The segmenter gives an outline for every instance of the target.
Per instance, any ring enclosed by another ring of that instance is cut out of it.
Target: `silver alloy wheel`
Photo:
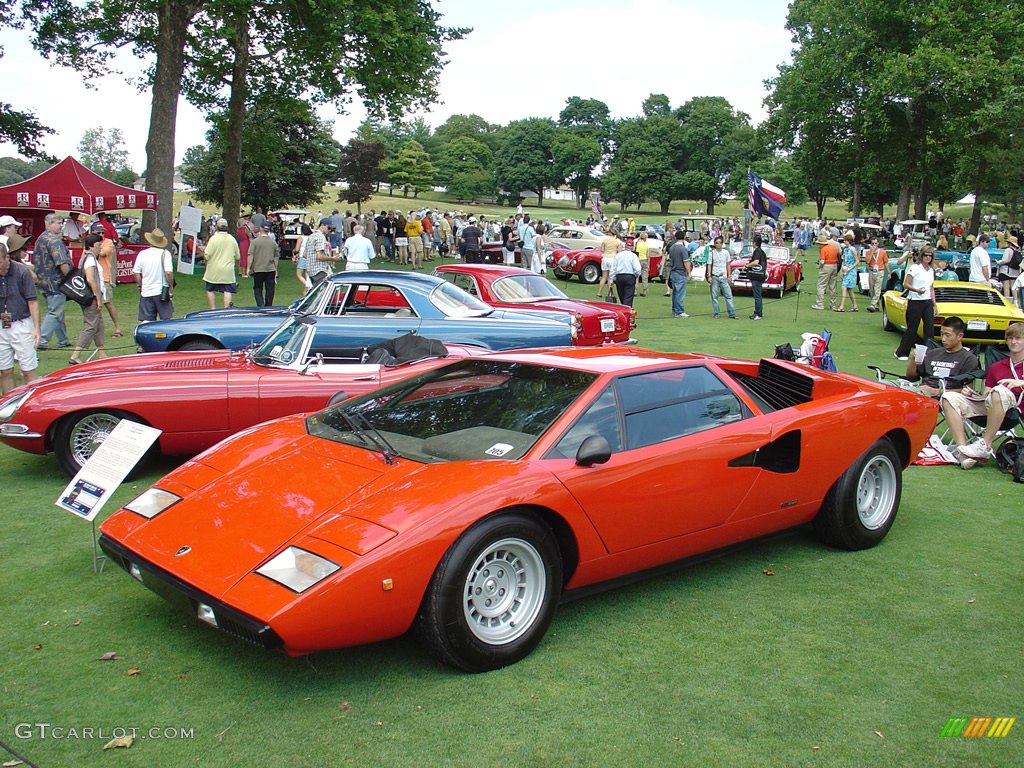
[[[492,645],[501,645],[511,643],[530,630],[541,611],[548,588],[543,557],[533,545],[519,538],[505,538],[488,544],[475,560],[467,575],[463,597],[463,611],[470,632],[480,641]]]
[[[99,446],[109,435],[122,419],[109,413],[98,412],[89,414],[77,421],[70,431],[69,442],[70,451],[75,461],[82,466],[93,455]]]
[[[886,455],[876,455],[867,462],[862,470],[858,480],[856,500],[858,517],[865,528],[871,530],[877,530],[887,522],[893,513],[898,485],[896,468]]]

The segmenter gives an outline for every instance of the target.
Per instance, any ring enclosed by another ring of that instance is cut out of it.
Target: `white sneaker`
[[[994,454],[991,447],[987,445],[982,438],[979,438],[972,443],[966,446],[959,447],[958,451],[961,456],[979,460],[986,460],[994,458]]]
[[[977,461],[973,459],[965,457],[960,457],[959,462],[962,469],[967,470],[971,469],[977,465]]]
[[[679,314],[674,315],[674,317],[681,318],[687,318],[691,316],[687,313],[684,312]]]

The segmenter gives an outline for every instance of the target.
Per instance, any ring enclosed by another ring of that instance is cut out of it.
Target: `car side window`
[[[324,304],[321,313],[324,316],[338,316],[342,313],[345,302],[345,298],[348,286],[343,284],[339,284],[327,287],[330,292]]]
[[[479,291],[475,279],[469,275],[459,274],[455,274],[451,282],[455,285],[461,288],[471,295],[479,297]]]
[[[352,285],[340,314],[347,315],[362,315],[389,316],[400,312],[407,317],[414,314],[408,302],[400,291],[388,285],[366,284]]]
[[[613,453],[621,450],[621,433],[616,394],[613,387],[607,387],[569,429],[557,443],[550,457],[560,456],[566,458],[574,458],[580,446],[585,439],[593,435],[600,435],[606,438]]]
[[[623,408],[626,433],[626,448],[631,449],[655,444],[737,421],[749,415],[738,398],[724,382],[704,366],[692,366],[622,377],[616,383]]]

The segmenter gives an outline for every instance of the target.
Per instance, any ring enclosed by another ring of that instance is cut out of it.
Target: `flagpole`
[[[752,197],[753,193],[752,182],[752,168],[748,165],[747,174],[748,172],[748,194],[747,205],[744,209],[743,238],[744,245],[751,243],[752,211]]]

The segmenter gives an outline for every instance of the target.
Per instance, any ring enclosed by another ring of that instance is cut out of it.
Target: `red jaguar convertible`
[[[495,307],[514,309],[533,308],[555,311],[563,311],[576,319],[578,326],[573,344],[589,346],[611,343],[633,343],[629,333],[636,327],[636,309],[614,304],[571,299],[544,277],[528,270],[509,266],[474,264],[450,264],[436,267],[433,274],[457,285],[484,302]]]
[[[936,425],[937,401],[908,391],[780,360],[749,361],[606,346],[487,354],[452,362],[309,415],[286,417],[236,434],[169,474],[102,523],[100,544],[114,563],[206,624],[258,645],[296,655],[394,638],[412,629],[431,654],[460,669],[479,672],[515,663],[540,643],[563,596],[808,522],[830,546],[856,551],[881,543],[894,522],[901,499],[902,475]]]
[[[267,419],[323,408],[339,392],[352,397],[443,363],[445,358],[482,354],[483,348],[449,345],[416,336],[401,337],[396,341],[364,348],[336,349],[316,340],[316,318],[293,316],[257,348],[246,351],[159,353],[113,357],[59,370],[12,391],[0,403],[0,441],[12,447],[35,454],[54,453],[61,468],[73,477],[122,418],[144,423],[162,430],[156,449],[165,455],[193,455],[228,436]]]

